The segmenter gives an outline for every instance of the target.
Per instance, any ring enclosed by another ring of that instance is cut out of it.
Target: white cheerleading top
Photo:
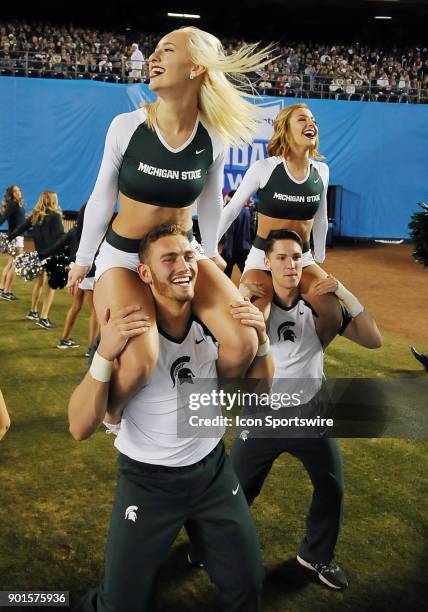
[[[182,407],[178,407],[177,390],[180,385],[185,385],[187,393],[192,391],[192,380],[203,379],[217,379],[216,361],[218,357],[217,345],[208,331],[196,319],[191,318],[185,338],[179,341],[159,329],[160,350],[156,366],[148,382],[127,404],[122,417],[121,426],[114,445],[120,452],[137,461],[153,464],[174,467],[190,465],[200,461],[214,449],[225,432],[223,427],[216,428],[217,436],[213,438],[198,436],[198,427],[186,429],[194,434],[192,438],[177,437],[177,420],[182,416],[189,415],[189,411]],[[195,391],[200,391],[200,385],[195,385]],[[212,417],[216,414],[213,407]]]
[[[296,304],[289,309],[280,306],[273,302],[268,323],[268,332],[272,355],[275,365],[274,381],[271,392],[278,392],[299,393],[302,404],[308,402],[321,388],[323,376],[324,353],[315,328],[314,314],[309,304],[300,297]],[[289,378],[294,380],[288,382]]]

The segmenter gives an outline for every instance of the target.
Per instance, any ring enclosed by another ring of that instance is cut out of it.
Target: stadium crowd
[[[311,42],[281,41],[279,45],[280,59],[271,63],[264,72],[259,72],[256,87],[261,94],[293,97],[298,96],[305,97],[428,103],[428,47],[399,48],[393,45],[389,50],[358,44],[322,44]],[[144,58],[148,57],[160,36],[154,33],[132,32],[132,41],[130,32],[107,32],[70,25],[57,26],[48,23],[0,22],[0,75],[54,78],[74,78],[93,79],[112,82],[126,82],[143,81],[148,77],[144,64],[137,64],[132,56],[137,48],[130,43],[137,43]],[[222,39],[226,52],[238,48],[243,41],[234,39]]]

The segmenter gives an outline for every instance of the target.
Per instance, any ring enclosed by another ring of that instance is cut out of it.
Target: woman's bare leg
[[[266,321],[269,317],[271,304],[273,299],[273,288],[271,274],[267,271],[256,269],[249,269],[241,277],[239,289],[241,293],[245,296],[248,294],[249,288],[247,288],[246,283],[255,285],[263,290],[266,295],[263,297],[252,297],[251,300],[259,309],[263,314]]]
[[[14,259],[12,256],[9,261],[7,267],[8,268],[4,281],[4,291],[8,294],[11,290],[12,284],[15,277],[15,272]]]
[[[224,370],[218,373],[222,376],[235,378],[244,377],[254,358],[258,346],[257,335],[254,329],[244,327],[241,323],[233,318],[230,313],[230,304],[243,299],[238,290],[228,277],[210,260],[203,260],[198,262],[198,272],[193,303],[193,310],[198,318],[207,326],[219,343],[219,353]]]
[[[43,302],[41,313],[40,317],[44,319],[48,318],[49,313],[55,294],[56,290],[51,288],[47,284],[46,289],[45,296]]]
[[[9,256],[7,263],[4,268],[2,273],[1,282],[1,286],[5,292],[9,291],[6,289],[8,277],[9,277],[10,271],[13,266],[13,257]]]
[[[37,312],[38,305],[43,285],[45,281],[46,272],[43,272],[40,276],[36,278],[35,284],[33,288],[32,295],[31,307],[31,311]]]
[[[13,257],[9,257],[7,261],[7,263],[3,269],[3,271],[1,274],[1,279],[0,286],[3,290],[4,292],[5,288],[6,280],[8,273],[9,275],[10,266],[12,265],[13,261]]]
[[[99,280],[95,283],[94,296],[94,304],[98,320],[102,320],[108,308],[112,316],[126,306],[139,305],[146,315],[150,317],[151,326],[150,331],[129,340],[118,361],[119,367],[114,370],[110,389],[109,402],[109,411],[116,413],[123,409],[126,402],[144,385],[151,374],[157,362],[159,350],[159,341],[156,323],[156,313],[154,301],[149,287],[143,283],[135,272],[125,268],[111,268],[103,273]]]
[[[4,292],[11,292],[12,286],[14,280],[16,275],[15,268],[15,257],[23,253],[24,251],[23,247],[17,247],[15,255],[11,257],[9,264],[9,270],[7,274],[3,286],[3,282],[1,286],[4,287]]]
[[[9,258],[2,272],[0,284],[1,289],[3,289],[4,290],[6,279],[10,266],[11,262],[10,258]]]
[[[89,307],[90,311],[89,324],[89,341],[88,346],[91,347],[98,333],[99,327],[98,321],[96,313],[94,306],[93,295],[94,294],[93,290],[84,290],[84,298],[85,302]]]
[[[342,323],[342,313],[338,299],[335,295],[331,293],[320,296],[316,296],[311,293],[311,286],[318,280],[329,276],[321,267],[316,264],[312,264],[303,268],[302,276],[300,286],[301,294],[304,299],[309,302],[316,312],[321,316],[325,317],[326,323],[324,338],[320,339],[325,347],[337,334]]]
[[[78,287],[73,297],[73,301],[67,313],[65,321],[63,330],[62,339],[67,340],[70,338],[71,332],[74,325],[76,319],[82,307],[84,298],[84,291]]]

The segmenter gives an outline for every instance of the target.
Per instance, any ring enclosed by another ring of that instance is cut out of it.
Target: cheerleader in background
[[[55,191],[48,190],[44,190],[40,195],[36,204],[27,220],[14,231],[8,238],[12,239],[23,233],[32,227],[35,247],[38,254],[42,253],[65,234],[62,219],[62,213],[58,203],[58,197]],[[49,312],[54,298],[55,292],[47,283],[47,273],[43,272],[36,280],[32,295],[31,309],[26,316],[27,319],[35,321],[37,325],[45,329],[50,329],[55,326],[48,318]],[[38,314],[38,305],[44,284],[46,288],[40,317]]]
[[[6,190],[3,200],[0,215],[0,227],[7,219],[8,223],[8,233],[9,235],[19,226],[25,221],[25,214],[24,203],[20,187],[16,185],[11,185]],[[24,243],[24,239],[22,235],[17,235],[15,239],[15,255],[10,255],[1,277],[0,286],[0,298],[11,301],[18,299],[11,290],[13,281],[15,277],[15,270],[14,261],[15,257],[23,252]]]
[[[86,303],[90,309],[89,328],[89,336],[88,347],[92,345],[98,332],[98,323],[93,303],[93,291],[95,279],[95,265],[80,284],[73,297],[73,301],[67,313],[62,336],[58,342],[57,348],[63,350],[80,347],[80,345],[70,338],[71,332],[78,315],[81,310],[84,303]],[[43,260],[62,251],[67,245],[69,249],[71,262],[74,262],[80,241],[83,225],[86,203],[80,208],[76,224],[53,245],[49,248],[39,253],[39,257]],[[89,347],[88,349],[85,356],[89,355]]]
[[[266,266],[264,250],[269,233],[273,230],[285,229],[297,232],[303,241],[303,271],[301,283],[302,295],[320,316],[325,316],[327,321],[325,342],[335,335],[342,318],[338,299],[332,294],[320,295],[314,288],[318,281],[329,276],[320,266],[325,257],[326,236],[328,228],[327,207],[327,193],[329,177],[329,169],[318,150],[319,142],[317,124],[309,108],[302,102],[287,107],[278,114],[274,122],[274,133],[268,145],[268,158],[256,162],[247,171],[239,187],[228,205],[223,209],[219,232],[219,238],[223,235],[240,213],[248,199],[258,193],[258,223],[257,234],[246,261],[240,288],[245,297],[258,296],[256,303],[268,319],[273,295],[272,278]],[[314,248],[312,253],[310,243],[311,232],[313,237]]]

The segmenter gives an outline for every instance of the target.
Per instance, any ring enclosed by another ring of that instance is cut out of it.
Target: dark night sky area
[[[266,0],[226,1],[204,2],[192,0],[161,0],[153,2],[130,0],[116,0],[101,2],[97,0],[65,0],[28,3],[1,1],[0,20],[11,18],[80,25],[123,32],[128,27],[129,37],[134,30],[163,33],[189,22],[165,17],[168,11],[198,13],[203,19],[190,22],[221,36],[245,37],[249,40],[312,40],[318,42],[353,42],[357,41],[387,45],[405,43],[413,45],[428,46],[428,0]],[[374,15],[390,15],[394,18],[390,21],[374,21]]]

